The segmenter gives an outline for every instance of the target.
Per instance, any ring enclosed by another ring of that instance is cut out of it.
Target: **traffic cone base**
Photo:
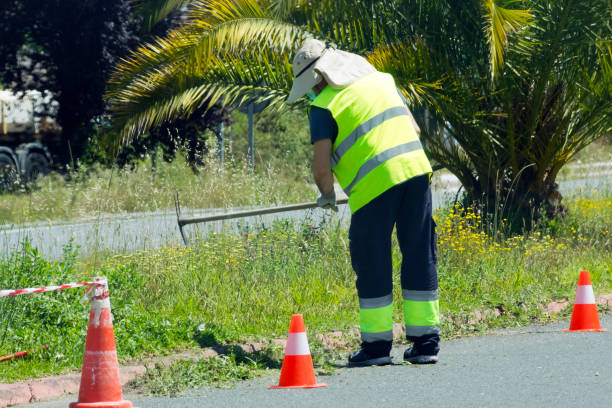
[[[301,389],[320,388],[325,387],[328,385],[325,383],[317,383],[313,385],[293,386],[268,386],[269,389]]]
[[[604,328],[603,328],[601,329],[578,329],[574,330],[568,329],[563,329],[564,332],[606,332],[609,330]]]
[[[123,400],[121,401],[110,402],[90,403],[79,403],[81,402],[71,403],[68,408],[132,408],[132,403],[129,401]]]
[[[608,329],[601,328],[599,320],[598,313],[589,273],[588,271],[581,271],[578,283],[573,311],[569,329],[564,329],[563,332],[604,332]]]
[[[327,384],[321,383],[317,383],[304,325],[302,315],[297,314],[292,316],[288,338],[282,367],[280,375],[279,385],[275,386],[269,386],[268,389],[278,389],[319,388],[327,386]]]
[[[269,386],[270,389],[283,388],[318,388],[327,386],[323,383],[316,383],[312,359],[311,355],[297,355],[293,356],[286,356],[281,371],[279,386]]]

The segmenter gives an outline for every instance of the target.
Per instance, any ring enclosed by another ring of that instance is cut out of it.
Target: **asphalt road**
[[[397,364],[392,366],[349,369],[341,367],[334,375],[317,378],[329,386],[325,388],[306,390],[268,390],[267,386],[276,384],[278,373],[238,384],[231,389],[204,388],[190,391],[187,395],[177,398],[156,398],[127,395],[136,407],[166,408],[235,407],[297,408],[302,407],[464,407],[604,407],[612,405],[612,333],[565,333],[561,330],[568,327],[568,321],[551,325],[499,332],[489,335],[443,342],[439,364],[431,366],[414,366]],[[75,400],[74,396],[61,401],[28,405],[33,408],[52,408],[67,407],[68,403]],[[612,316],[604,316],[601,326],[612,329]],[[394,361],[401,362],[402,348],[393,349]]]

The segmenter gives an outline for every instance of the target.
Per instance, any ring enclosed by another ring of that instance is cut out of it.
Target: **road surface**
[[[136,407],[165,408],[240,407],[292,408],[307,407],[500,407],[612,407],[612,332],[596,333],[565,333],[561,330],[569,325],[567,321],[550,325],[498,332],[490,335],[443,342],[439,364],[431,366],[394,365],[385,367],[341,368],[334,375],[317,378],[328,384],[327,388],[307,390],[268,390],[267,386],[278,382],[278,371],[258,379],[240,383],[231,389],[204,388],[190,391],[185,395],[177,398],[159,398],[125,395]],[[65,408],[76,396],[55,402],[31,404],[31,408]],[[612,315],[602,317],[602,327],[612,328]],[[394,361],[400,362],[403,348],[393,349]]]

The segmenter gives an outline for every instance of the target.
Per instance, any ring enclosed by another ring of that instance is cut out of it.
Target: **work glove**
[[[330,209],[336,212],[338,211],[338,209],[336,205],[336,198],[335,193],[333,190],[332,192],[326,195],[321,194],[317,200],[317,205],[322,208],[325,209]]]

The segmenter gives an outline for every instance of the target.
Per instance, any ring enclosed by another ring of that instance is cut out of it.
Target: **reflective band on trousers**
[[[412,326],[406,325],[406,336],[414,337],[418,337],[426,335],[435,334],[439,334],[440,330],[438,325],[432,326]]]
[[[425,301],[438,300],[438,290],[428,291],[424,291],[412,290],[402,289],[402,296],[404,300],[421,301]]]
[[[419,140],[399,145],[384,151],[381,153],[371,158],[360,167],[355,177],[351,182],[343,191],[348,195],[350,195],[351,191],[355,185],[371,171],[381,164],[393,158],[402,154],[418,150],[422,150],[423,148]]]
[[[393,339],[393,332],[394,331],[390,330],[388,331],[375,333],[361,332],[361,337],[362,341],[366,342],[385,341],[392,341]]]
[[[332,158],[332,167],[336,166],[344,154],[354,145],[357,140],[387,120],[393,119],[398,116],[409,116],[409,112],[405,106],[397,106],[388,109],[371,118],[357,127],[342,141],[334,151]]]
[[[393,327],[392,313],[393,315],[392,295],[390,295],[378,298],[360,298],[360,328],[362,336],[366,333],[371,337],[375,335],[383,336],[381,333],[392,331]]]
[[[405,324],[408,326],[436,326],[440,324],[439,315],[439,300],[422,301],[403,300]]]
[[[390,294],[382,297],[372,298],[359,298],[360,309],[372,309],[385,307],[392,304],[393,300],[393,296],[394,295]]]

